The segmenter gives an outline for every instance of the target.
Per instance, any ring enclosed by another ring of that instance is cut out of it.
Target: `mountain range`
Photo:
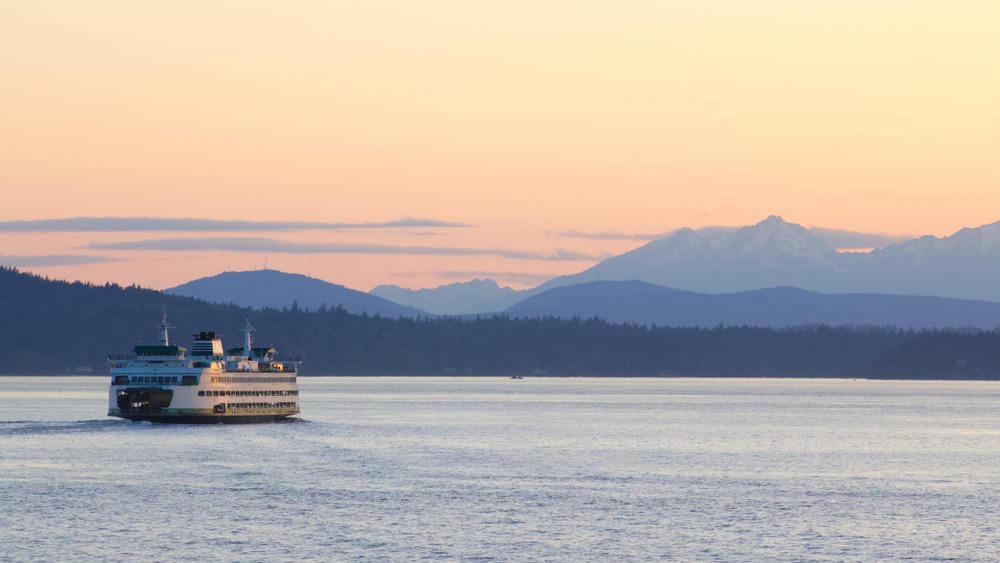
[[[504,312],[511,317],[544,318],[600,318],[613,323],[634,323],[648,325],[710,328],[720,326],[748,326],[777,328],[810,325],[849,326],[892,326],[917,329],[949,327],[991,329],[1000,327],[1000,303],[925,296],[909,296],[878,294],[823,294],[790,287],[779,287],[724,294],[706,294],[668,288],[634,280],[592,282],[553,288],[519,302]]]
[[[671,288],[702,293],[731,293],[786,286],[824,293],[875,293],[899,295],[920,295],[1000,302],[1000,222],[962,230],[945,238],[925,236],[865,252],[839,252],[807,229],[772,215],[758,224],[733,230],[694,230],[685,228],[633,250],[607,259],[579,273],[555,278],[535,288],[518,292],[505,288],[502,294],[480,280],[468,288],[477,290],[478,302],[467,296],[469,304],[463,313],[478,313],[504,310],[489,307],[499,299],[507,305],[553,288],[597,281],[640,281]],[[408,290],[394,286],[380,286],[372,292],[399,303],[419,307],[432,313],[441,313],[452,298],[456,283],[433,290]]]
[[[442,315],[458,315],[496,312],[503,311],[534,292],[515,290],[509,287],[501,287],[492,279],[475,279],[470,281],[448,284],[436,288],[411,290],[394,285],[380,285],[371,290],[372,294],[394,302]]]
[[[710,294],[674,289],[635,280],[591,282],[555,287],[527,297],[518,293],[519,301],[498,311],[512,317],[535,318],[600,318],[610,322],[682,327],[753,326],[773,328],[806,325],[894,326],[917,329],[942,327],[991,329],[1000,326],[1000,303],[937,297],[878,294],[824,294],[791,287],[779,287],[722,294]],[[320,280],[272,270],[230,272],[198,280],[164,291],[169,294],[197,298],[208,302],[254,308],[318,310],[339,307],[350,313],[376,315],[391,318],[417,318],[435,316],[423,310],[399,305],[380,298]]]
[[[946,238],[927,236],[864,252],[839,252],[803,227],[773,216],[757,224],[729,232],[701,234],[689,229],[683,229],[666,238],[653,241],[637,249],[603,261],[580,273],[556,278],[542,285],[540,289],[598,280],[638,280],[674,288],[709,293],[726,293],[781,286],[790,286],[826,293],[881,293],[903,295],[929,295],[1000,302],[1000,222],[960,231]]]
[[[598,317],[613,322],[706,327],[720,324],[781,327],[807,324],[888,325],[917,328],[938,327],[995,328],[1000,320],[1000,222],[963,230],[947,238],[923,237],[867,252],[839,252],[806,229],[772,215],[758,224],[730,231],[683,229],[624,254],[610,258],[578,274],[558,277],[530,290],[517,291],[487,279],[451,284],[432,289],[410,290],[390,285],[379,286],[367,294],[304,276],[273,271],[230,272],[184,284],[165,292],[249,307],[299,307],[309,309],[340,306],[349,312],[396,317],[501,313],[516,317]]]

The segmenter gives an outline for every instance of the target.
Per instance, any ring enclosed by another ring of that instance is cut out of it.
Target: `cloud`
[[[300,222],[221,220],[181,218],[123,217],[79,217],[75,218],[16,221],[0,221],[0,232],[146,232],[150,231],[181,232],[244,232],[267,231],[324,230],[386,229],[432,228],[466,228],[475,226],[469,224],[417,218],[404,218],[392,221],[355,223],[337,222]]]
[[[295,254],[391,254],[414,255],[455,255],[459,256],[492,255],[512,259],[554,261],[593,261],[602,259],[608,256],[562,250],[547,252],[536,252],[494,248],[467,248],[331,243],[298,243],[266,238],[248,237],[219,237],[215,238],[173,238],[118,242],[94,243],[87,244],[83,248],[94,250],[128,251],[149,250],[169,252],[178,251],[222,251],[259,253],[264,252]]]
[[[624,240],[647,241],[668,238],[678,231],[678,228],[670,231],[659,233],[623,233],[614,231],[608,232],[585,232],[573,230],[569,230],[556,232],[547,232],[551,236],[555,236],[596,240]],[[735,231],[738,227],[731,227],[712,226],[695,229],[696,232],[707,235]]]
[[[809,227],[809,231],[832,247],[838,249],[856,249],[882,247],[913,239],[913,235],[893,235],[816,227]],[[673,235],[676,230],[656,234],[640,233],[602,232],[585,232],[573,230],[546,233],[552,236],[569,237],[596,240],[628,240],[647,241],[667,238]],[[709,226],[693,230],[699,235],[713,235],[736,231],[740,227],[714,226]]]
[[[835,249],[862,249],[883,247],[913,239],[912,235],[892,235],[876,233],[870,233],[833,229],[817,227],[810,227],[809,231]]]
[[[8,256],[0,255],[0,264],[16,267],[36,267],[59,266],[69,266],[113,262],[119,261],[118,259],[105,257],[82,255],[50,255],[28,256]]]
[[[630,234],[618,232],[594,232],[590,233],[573,230],[567,230],[565,231],[550,231],[546,233],[550,236],[573,238],[579,238],[595,240],[636,240],[645,241],[668,237],[672,232],[656,234],[648,234],[636,233]]]

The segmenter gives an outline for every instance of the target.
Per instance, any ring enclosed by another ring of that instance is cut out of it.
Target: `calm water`
[[[0,561],[263,560],[364,561],[398,560],[525,561],[689,560],[706,561],[870,561],[890,559],[925,561],[992,561],[1000,558],[1000,383],[696,379],[301,378],[302,421],[244,426],[168,426],[106,418],[106,377],[32,378],[0,377]]]

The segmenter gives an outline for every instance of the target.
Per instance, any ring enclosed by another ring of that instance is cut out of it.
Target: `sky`
[[[0,263],[56,279],[164,288],[223,272],[268,268],[304,274],[363,291],[384,283],[417,289],[485,277],[520,290],[580,270],[681,228],[752,225],[771,215],[834,235],[852,235],[851,247],[878,246],[910,236],[943,236],[1000,219],[1000,1],[893,0],[624,1],[314,0],[253,1],[36,0],[0,3]]]

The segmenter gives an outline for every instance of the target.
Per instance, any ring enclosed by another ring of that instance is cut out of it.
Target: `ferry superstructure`
[[[213,332],[201,332],[195,335],[190,354],[186,348],[170,343],[169,326],[165,313],[159,327],[159,343],[155,345],[136,345],[131,355],[109,357],[111,372],[108,415],[135,421],[187,423],[244,423],[273,421],[300,414],[297,378],[299,360],[277,360],[274,348],[253,347],[253,328],[248,321],[242,331],[244,335],[244,347],[224,351],[220,334]]]

